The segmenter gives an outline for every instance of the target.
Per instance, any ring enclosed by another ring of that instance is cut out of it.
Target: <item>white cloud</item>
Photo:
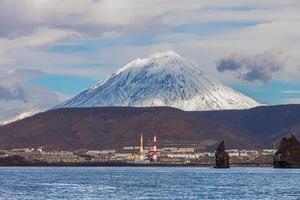
[[[300,73],[299,69],[300,57],[298,56],[300,49],[299,37],[300,33],[300,17],[299,13],[300,3],[293,0],[269,0],[265,1],[253,0],[233,0],[223,1],[215,0],[191,1],[171,0],[72,0],[1,0],[0,5],[0,67],[7,70],[12,67],[29,67],[35,69],[40,69],[48,73],[58,73],[82,75],[102,78],[111,73],[119,66],[137,57],[142,57],[152,53],[171,49],[200,64],[204,71],[226,81],[236,81],[232,76],[220,74],[215,69],[215,60],[237,51],[252,54],[273,50],[282,50],[287,52],[289,58],[280,74],[273,78],[283,80],[293,80],[298,79]],[[154,44],[148,44],[136,45],[128,43],[124,45],[116,43],[92,52],[76,52],[68,54],[43,51],[45,47],[58,44],[84,44],[94,39],[104,40],[125,36],[136,36],[147,33],[153,36]],[[209,35],[201,35],[189,33],[174,33],[170,30],[175,26],[196,23],[204,22],[237,22],[242,23],[253,22],[253,26],[223,31]],[[100,63],[99,68],[87,66],[91,63]]]
[[[234,52],[239,52],[242,54],[257,54],[263,52],[283,51],[287,59],[279,72],[273,74],[273,79],[281,81],[290,82],[298,80],[300,75],[300,58],[298,52],[300,52],[300,42],[299,38],[300,32],[300,23],[295,21],[280,21],[260,24],[249,27],[238,29],[233,32],[229,32],[211,35],[192,35],[180,33],[171,33],[161,34],[155,37],[155,44],[145,45],[116,45],[109,47],[98,53],[90,54],[91,58],[100,61],[113,61],[111,65],[106,68],[99,68],[99,78],[104,77],[101,75],[108,75],[127,62],[137,57],[143,57],[158,51],[173,50],[196,63],[206,72],[217,78],[226,82],[238,82],[232,74],[220,74],[215,67],[217,60]]]
[[[26,52],[38,52],[38,48],[41,47],[45,48],[45,47],[61,41],[66,41],[74,39],[79,39],[84,36],[74,31],[43,27],[39,27],[29,34],[15,37],[8,37],[0,38],[0,69],[5,70],[9,70],[10,68],[14,68],[23,67],[29,64],[23,60],[19,61],[16,55],[20,55]],[[31,57],[30,60],[34,61],[38,57]],[[43,69],[41,65],[39,69]],[[21,65],[18,63],[22,63]]]
[[[256,54],[261,52],[278,50],[284,52],[288,58],[282,70],[278,73],[274,75],[274,79],[285,81],[295,81],[299,79],[300,71],[300,59],[299,55],[300,47],[300,42],[299,38],[300,32],[300,21],[276,21],[272,22],[259,24],[229,32],[210,35],[192,35],[192,38],[187,34],[178,34],[174,33],[161,35],[159,40],[164,41],[176,51],[189,58],[193,59],[203,67],[203,70],[213,75],[222,80],[233,82],[237,82],[232,75],[220,74],[215,70],[215,65],[217,60],[234,52],[240,52],[244,54]],[[139,51],[137,46],[136,52]]]
[[[57,29],[44,27],[40,27],[40,28],[35,29],[33,33],[29,35],[18,37],[16,39],[12,39],[8,40],[15,46],[20,45],[27,47],[34,47],[44,45],[46,45],[61,41],[61,40],[76,39],[80,38],[81,34],[78,33],[73,31],[67,30]]]
[[[39,86],[35,86],[28,84],[28,80],[44,75],[41,71],[25,69],[19,69],[15,70],[12,70],[8,72],[1,72],[0,75],[0,122],[6,121],[11,119],[22,113],[36,111],[40,110],[44,110],[61,102],[58,96],[54,93],[50,92],[46,89]]]
[[[293,0],[279,1],[269,0],[264,2],[255,0],[249,1],[243,1],[231,0],[227,1],[209,0],[200,1],[196,0],[190,0],[187,2],[179,0],[120,0],[53,0],[49,1],[45,0],[2,0],[0,3],[0,24],[7,25],[0,29],[0,35],[13,36],[25,34],[41,26],[48,26],[52,28],[65,29],[70,29],[76,32],[87,33],[96,36],[98,36],[106,32],[138,32],[164,30],[169,27],[195,22],[230,21],[258,21],[263,22],[267,21],[290,20],[299,20],[299,12],[300,4]]]

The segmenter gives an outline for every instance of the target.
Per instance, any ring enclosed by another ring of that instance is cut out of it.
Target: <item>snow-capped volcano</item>
[[[134,60],[123,67],[107,79],[99,83],[95,86],[82,92],[73,98],[58,106],[59,107],[83,107],[118,106],[135,106],[139,107],[158,106],[169,106],[189,111],[215,110],[230,109],[245,109],[255,107],[261,105],[254,100],[207,76],[196,66],[192,64],[174,52],[169,51],[164,53],[158,53],[148,58]]]

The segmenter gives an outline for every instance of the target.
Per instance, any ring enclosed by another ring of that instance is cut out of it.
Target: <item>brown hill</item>
[[[263,145],[263,146],[268,148],[272,147],[275,141],[277,147],[278,146],[282,137],[287,137],[292,134],[296,136],[296,137],[300,137],[300,105],[294,104],[289,105],[267,106],[258,107],[246,110],[235,110],[219,111],[197,112],[193,113],[200,117],[204,117],[209,120],[225,125],[238,132],[241,132],[247,135]]]
[[[282,106],[277,106],[259,107],[247,110],[214,111],[204,112],[186,112],[178,109],[165,107],[140,108],[126,107],[71,108],[58,109],[49,111],[0,127],[0,148],[9,149],[7,148],[38,147],[42,146],[51,149],[62,149],[71,150],[83,148],[92,149],[106,149],[121,148],[124,146],[138,146],[140,133],[143,132],[146,139],[152,136],[154,130],[157,130],[158,145],[163,146],[188,146],[192,145],[204,148],[214,149],[220,141],[225,140],[227,148],[272,148],[274,140],[278,144],[281,137],[287,136],[293,134],[300,138],[300,105],[286,105]]]
[[[4,148],[37,147],[42,146],[51,149],[63,149],[72,150],[81,148],[94,149],[104,149],[121,148],[124,146],[138,146],[140,133],[143,132],[146,138],[151,137],[155,128],[157,130],[158,144],[162,146],[178,145],[182,146],[189,145],[195,145],[205,147],[213,147],[221,140],[225,140],[228,147],[256,147],[260,145],[244,134],[236,131],[221,124],[210,121],[202,117],[197,116],[190,112],[185,112],[178,109],[165,107],[144,108],[122,107],[101,107],[97,108],[69,108],[53,110],[35,115],[35,116],[0,127],[0,148]]]

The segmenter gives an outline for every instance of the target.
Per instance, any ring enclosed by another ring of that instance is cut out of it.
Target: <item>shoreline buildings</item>
[[[143,133],[140,134],[139,146],[125,146],[120,150],[111,149],[93,150],[62,151],[46,151],[41,148],[26,148],[22,149],[0,150],[0,158],[4,158],[10,156],[20,156],[29,161],[40,161],[50,163],[110,163],[147,164],[173,164],[177,165],[186,164],[200,164],[209,165],[214,163],[214,152],[209,152],[205,151],[201,148],[194,146],[177,147],[173,145],[170,146],[161,144],[158,149],[157,142],[157,133],[154,129],[153,135],[153,139],[144,137]],[[272,164],[272,158],[277,149],[263,149],[257,150],[235,149],[228,149],[227,152],[229,153],[231,164]],[[146,143],[143,141],[149,141]]]

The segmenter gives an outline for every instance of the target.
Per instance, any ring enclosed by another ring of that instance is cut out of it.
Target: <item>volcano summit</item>
[[[204,74],[200,69],[173,51],[167,51],[167,52],[155,54],[147,58],[134,60],[123,67],[104,81],[100,82],[95,86],[82,92],[76,96],[57,107],[92,107],[115,106],[150,107],[155,106],[169,106],[188,111],[221,110],[228,109],[247,109],[261,105],[254,100],[211,78]]]

